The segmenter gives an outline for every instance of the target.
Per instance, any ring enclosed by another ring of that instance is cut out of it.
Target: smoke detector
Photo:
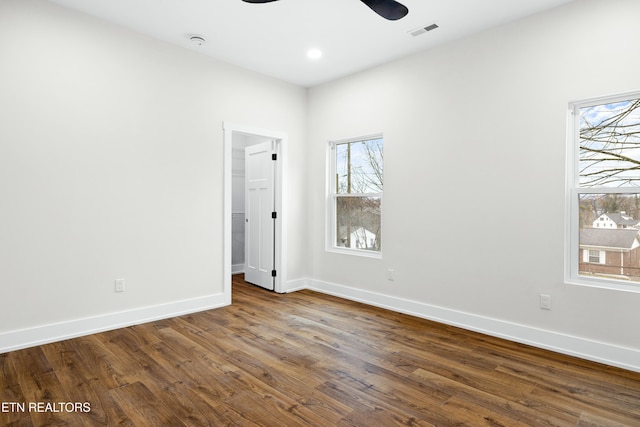
[[[205,44],[206,40],[203,36],[197,35],[192,35],[191,37],[190,35],[190,40],[193,44],[197,46],[201,46]]]

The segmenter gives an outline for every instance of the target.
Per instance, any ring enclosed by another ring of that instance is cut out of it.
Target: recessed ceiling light
[[[322,52],[318,49],[317,49],[313,48],[315,49],[310,49],[307,53],[307,57],[310,59],[318,59],[322,56]]]

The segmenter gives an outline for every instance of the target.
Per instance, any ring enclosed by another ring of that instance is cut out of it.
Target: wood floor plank
[[[482,407],[496,415],[488,417],[496,422],[500,420],[507,423],[524,422],[528,425],[533,426],[575,425],[581,412],[570,407],[557,410],[553,407],[548,406],[545,401],[538,401],[530,395],[519,394],[510,399],[508,395],[501,392],[495,393],[496,389],[492,389],[482,386],[478,387],[465,381],[459,381],[459,377],[450,378],[424,370],[418,370],[413,374],[445,390],[453,396],[452,400],[446,402],[447,408],[460,407],[461,415],[464,415],[463,419],[468,417],[464,408],[475,407]]]
[[[23,411],[14,405],[20,403],[24,403],[26,400],[19,382],[19,378],[14,366],[14,360],[21,353],[17,352],[0,354],[0,385],[2,389],[0,391],[0,402],[5,404],[4,410],[0,411],[0,425],[13,426],[32,426],[33,423],[29,414],[27,411]],[[20,368],[19,362],[17,367]]]
[[[207,426],[365,426],[565,426],[640,427],[640,374],[575,358],[307,290],[289,294],[277,294],[245,283],[240,276],[233,276],[233,305],[0,355],[0,402],[89,402],[92,409],[88,413],[0,411],[0,426]]]
[[[128,384],[110,391],[117,405],[124,410],[133,425],[164,426],[170,426],[179,427],[187,425],[176,415],[173,405],[167,405],[166,402],[160,399],[155,395],[141,382],[137,382]]]
[[[72,348],[68,340],[42,347],[54,370],[56,376],[62,387],[67,393],[69,402],[88,403],[90,410],[83,413],[82,420],[85,425],[98,426],[113,424],[113,420],[107,414],[104,407],[113,407],[114,402],[108,398],[107,389],[95,376],[91,375],[90,367]],[[81,417],[73,417],[78,421]]]

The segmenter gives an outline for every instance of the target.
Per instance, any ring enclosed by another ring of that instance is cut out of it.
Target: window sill
[[[330,247],[325,249],[328,252],[346,255],[358,256],[367,258],[382,259],[382,252],[376,252],[356,249],[340,248],[334,247]]]
[[[640,293],[640,283],[626,281],[624,280],[610,280],[585,277],[582,276],[578,278],[570,278],[565,280],[565,284],[577,286],[589,287],[594,288],[625,292]]]

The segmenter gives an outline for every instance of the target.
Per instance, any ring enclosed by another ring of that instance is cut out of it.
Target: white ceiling
[[[251,4],[238,0],[49,0],[55,3],[90,14],[146,35],[305,87],[311,87],[382,63],[499,25],[569,2],[574,0],[400,0],[410,11],[406,17],[397,21],[388,21],[377,15],[359,0],[285,0],[264,4]],[[437,22],[439,28],[416,37],[410,36],[409,31]],[[323,56],[317,60],[309,60],[305,54],[310,47],[323,50]],[[196,46],[188,40],[193,34],[201,35],[207,40],[203,46]]]

